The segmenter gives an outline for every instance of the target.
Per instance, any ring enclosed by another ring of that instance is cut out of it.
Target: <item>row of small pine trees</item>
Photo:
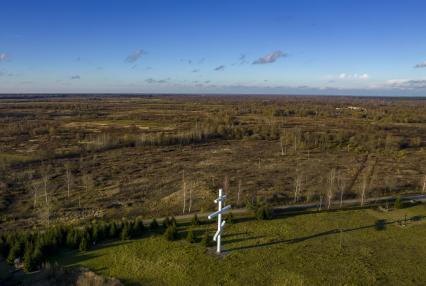
[[[174,217],[166,217],[160,226],[156,219],[152,220],[147,228],[140,217],[133,220],[127,220],[106,222],[102,221],[98,222],[93,222],[85,226],[55,226],[45,230],[39,231],[30,231],[10,233],[0,235],[0,255],[5,258],[9,264],[14,264],[16,258],[23,259],[24,270],[29,272],[38,269],[49,256],[54,254],[61,249],[78,249],[81,251],[86,251],[96,244],[104,241],[117,239],[126,240],[140,237],[149,229],[153,233],[163,233],[164,238],[171,241],[179,239],[179,234],[177,230],[177,223]],[[266,204],[257,207],[255,211],[257,219],[268,219],[272,216],[269,209]],[[202,245],[210,246],[211,238],[206,230],[202,236],[200,241]],[[198,241],[191,227],[186,234],[186,240],[191,243]],[[192,227],[202,224],[197,215],[194,215],[191,222]],[[235,221],[231,212],[226,217],[227,224],[231,224]]]
[[[171,241],[175,240],[179,238],[176,222],[174,218],[172,217],[171,219],[167,218],[163,221],[163,227],[165,230],[163,235],[167,240]],[[207,231],[205,231],[200,241],[202,245],[206,246],[206,247],[210,245],[210,241],[211,241],[210,237]],[[190,243],[194,243],[196,242],[196,238],[192,229],[193,228],[189,229],[186,236],[186,240]],[[197,215],[194,215],[191,222],[192,226],[196,226],[201,224],[201,222],[198,217]]]
[[[10,265],[14,264],[16,258],[22,258],[24,270],[29,272],[38,269],[49,256],[61,249],[78,249],[81,251],[86,251],[96,244],[104,241],[117,239],[126,240],[141,237],[147,229],[140,217],[133,220],[127,220],[107,222],[94,222],[88,225],[82,227],[74,226],[57,226],[41,231],[29,231],[4,234],[0,235],[0,255],[5,258]],[[178,238],[177,225],[176,221],[174,217],[167,217],[162,222],[162,226],[159,225],[156,219],[153,219],[149,225],[150,232],[159,233],[163,232],[164,237],[168,240],[174,240]],[[204,245],[208,246],[210,240],[207,231],[201,241]],[[187,240],[192,243],[195,239],[193,231],[189,230],[187,236]],[[192,219],[192,226],[202,224],[196,214]]]
[[[0,236],[0,254],[7,259],[7,263],[14,264],[15,258],[23,258],[25,271],[32,271],[38,268],[45,259],[60,248],[77,249],[85,251],[97,243],[109,239],[127,239],[140,236],[144,230],[144,226],[141,219],[135,220],[124,220],[120,222],[113,222],[107,223],[103,222],[95,223],[83,227],[63,226],[56,226],[43,231],[31,231],[16,233],[11,233]]]

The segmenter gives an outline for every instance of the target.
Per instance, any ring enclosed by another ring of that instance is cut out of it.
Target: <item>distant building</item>
[[[344,108],[338,107],[336,107],[336,110],[347,109],[359,111],[363,111],[366,112],[367,110],[366,108],[355,106],[349,106],[347,107],[342,107]]]

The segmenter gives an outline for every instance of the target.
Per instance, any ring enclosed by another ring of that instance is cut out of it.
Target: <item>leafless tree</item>
[[[36,180],[34,178],[33,174],[30,174],[29,177],[29,182],[28,184],[30,189],[33,194],[34,199],[33,206],[35,209],[37,206],[37,202],[38,190],[40,186],[40,183]]]
[[[328,204],[327,205],[327,209],[330,209],[335,190],[336,171],[334,167],[330,172],[328,180],[328,184],[327,199]]]
[[[337,179],[336,177],[337,182],[337,186],[340,192],[340,208],[342,208],[343,203],[344,193],[346,186],[346,179],[342,171],[341,171],[337,173]]]
[[[286,130],[285,128],[283,134],[281,137],[283,141],[282,143],[284,148],[284,155],[287,155],[287,149],[289,134]]]
[[[297,137],[295,133],[294,134],[293,138],[294,136],[294,147],[293,145],[294,149],[295,154],[297,151],[297,146],[298,142],[297,141]]]
[[[302,185],[302,180],[303,176],[299,170],[297,168],[296,170],[296,176],[294,184],[294,203],[296,203],[297,202],[301,191]]]
[[[50,179],[51,167],[50,165],[45,165],[47,164],[43,163],[40,170],[43,186],[44,193],[46,206],[48,206],[48,183]]]
[[[192,191],[195,186],[195,185],[196,184],[192,183],[189,189],[189,200],[188,213],[191,213],[192,203]]]
[[[86,192],[89,192],[90,189],[93,189],[94,185],[93,177],[88,173],[84,172],[81,178],[83,187]]]
[[[396,180],[394,176],[387,176],[384,178],[385,190],[385,195],[390,195],[396,187]],[[387,199],[386,202],[386,209],[390,208],[389,207],[389,199]]]
[[[285,154],[284,151],[284,146],[283,141],[284,139],[282,135],[280,138],[281,155],[282,156],[286,155]]]
[[[71,167],[69,163],[67,162],[65,165],[65,180],[67,187],[67,196],[69,199],[70,195],[70,191],[72,182],[72,176]]]
[[[304,182],[306,197],[306,201],[309,202],[310,202],[312,198],[314,195],[314,191],[310,189],[308,189],[308,177],[306,174]]]
[[[223,186],[224,195],[225,194],[227,194],[229,197],[228,191],[229,193],[229,180],[227,174],[224,179]]]
[[[368,184],[368,174],[369,173],[365,172],[362,179],[361,190],[361,207],[364,206],[365,198],[367,192]]]
[[[240,200],[241,186],[241,178],[238,183],[238,187],[237,198],[237,206],[241,205],[240,204]]]
[[[44,222],[48,228],[50,225],[50,218],[51,210],[49,205],[47,205],[39,211],[38,214],[43,224]]]
[[[182,183],[183,199],[183,214],[185,213],[186,207],[186,190],[185,173],[183,169],[182,172]]]

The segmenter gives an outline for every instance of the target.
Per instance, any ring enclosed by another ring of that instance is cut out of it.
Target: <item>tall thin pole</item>
[[[217,253],[221,253],[221,234],[219,234],[217,238]],[[218,218],[218,230],[222,229],[221,228],[222,219],[222,215],[223,214],[219,213]],[[218,211],[221,211],[222,209],[222,200],[219,200],[218,205]],[[222,196],[222,189],[219,189],[219,198],[223,197]]]

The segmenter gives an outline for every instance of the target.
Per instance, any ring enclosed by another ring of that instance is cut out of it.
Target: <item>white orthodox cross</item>
[[[218,216],[218,228],[213,238],[213,240],[217,242],[217,253],[221,253],[221,235],[223,231],[226,221],[222,221],[222,214],[228,211],[231,207],[231,205],[225,206],[222,209],[222,202],[223,204],[226,197],[227,196],[222,194],[223,190],[219,188],[219,195],[217,199],[214,202],[218,204],[218,211],[215,212],[209,215],[208,218],[210,220],[215,217]]]

